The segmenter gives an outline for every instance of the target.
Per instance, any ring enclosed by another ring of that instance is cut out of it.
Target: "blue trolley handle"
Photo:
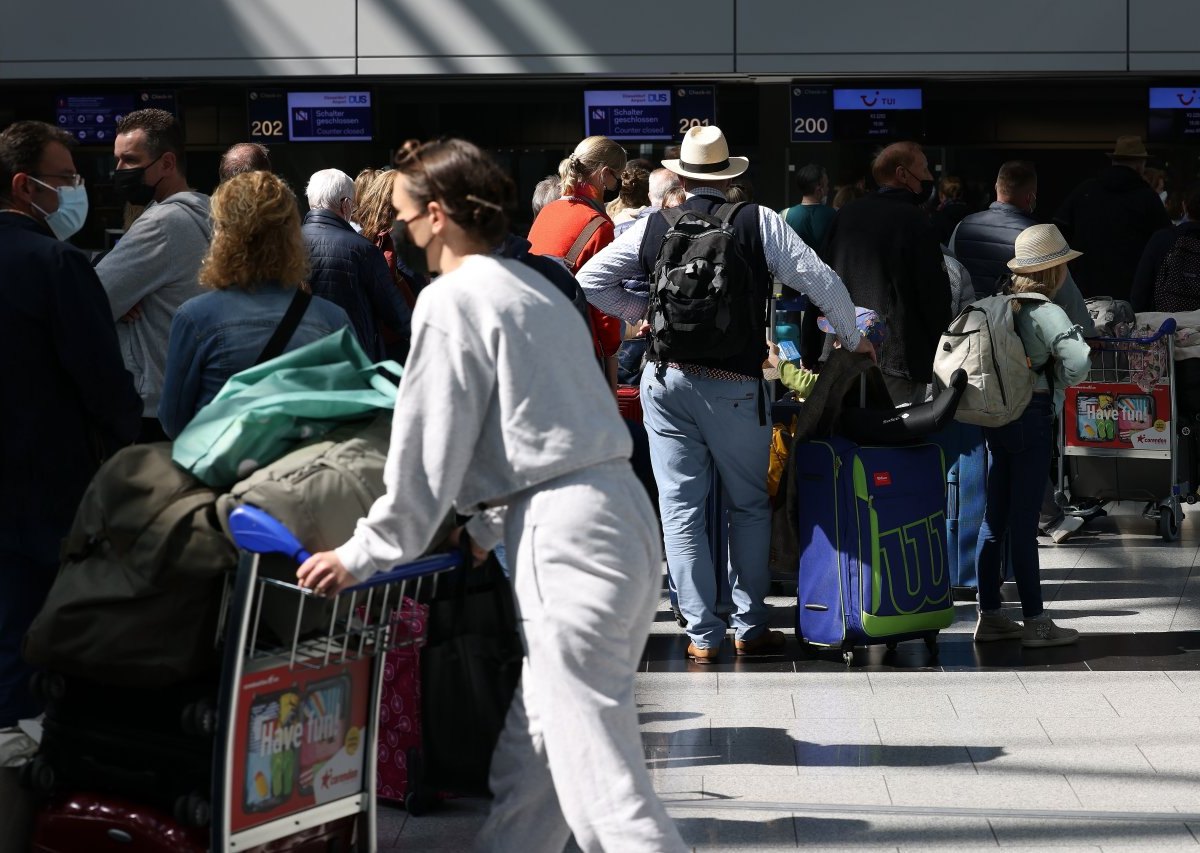
[[[1175,332],[1177,327],[1176,321],[1173,317],[1169,317],[1164,320],[1155,334],[1149,337],[1135,338],[1099,337],[1088,339],[1105,343],[1113,343],[1145,345],[1150,345]]]
[[[228,522],[235,543],[244,550],[253,553],[276,553],[285,555],[299,563],[306,561],[311,555],[285,525],[265,511],[257,507],[245,505],[231,511]],[[398,566],[342,591],[347,592],[367,589],[387,584],[416,578],[455,568],[462,565],[462,552],[454,552],[429,556]]]

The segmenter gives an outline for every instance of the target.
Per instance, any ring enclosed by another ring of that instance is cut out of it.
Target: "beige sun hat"
[[[1016,238],[1014,247],[1015,257],[1008,261],[1007,265],[1010,270],[1016,273],[1030,273],[1050,268],[1080,257],[1083,253],[1071,249],[1057,227],[1052,224],[1037,224],[1023,230]]]
[[[1114,151],[1108,153],[1110,157],[1119,158],[1137,158],[1146,159],[1151,156],[1144,145],[1140,136],[1134,135],[1126,135],[1118,137]]]
[[[690,128],[683,138],[679,158],[663,160],[662,166],[679,175],[697,180],[720,180],[740,176],[748,169],[749,161],[747,157],[730,157],[726,139],[719,127],[709,125]]]

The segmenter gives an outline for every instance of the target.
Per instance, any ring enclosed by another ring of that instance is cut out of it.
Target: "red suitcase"
[[[162,813],[127,801],[101,795],[83,794],[49,801],[38,813],[34,829],[32,853],[180,853],[207,853],[209,837],[206,830],[184,828]],[[283,839],[250,849],[248,853],[351,853],[355,838],[355,819],[351,817],[318,826]]]
[[[640,387],[633,385],[619,385],[617,389],[617,400],[620,413],[623,418],[639,423],[643,422],[643,413],[640,398]]]

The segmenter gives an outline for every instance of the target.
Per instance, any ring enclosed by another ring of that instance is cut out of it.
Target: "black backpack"
[[[729,358],[742,352],[764,332],[756,318],[753,275],[742,245],[738,242],[731,223],[745,203],[723,204],[710,215],[683,206],[662,211],[668,225],[652,272],[649,297],[650,356],[660,364]]]
[[[1155,311],[1171,313],[1200,309],[1200,238],[1189,234],[1177,239],[1160,266],[1156,277],[1152,303]]]

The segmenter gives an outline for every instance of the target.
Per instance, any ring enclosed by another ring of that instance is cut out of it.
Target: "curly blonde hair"
[[[356,219],[362,229],[363,236],[374,243],[379,234],[390,229],[396,215],[392,203],[392,191],[396,172],[390,168],[378,172],[357,198]]]
[[[200,283],[216,289],[238,288],[248,290],[265,281],[275,280],[286,286],[303,286],[309,270],[308,252],[301,233],[299,213],[295,195],[284,181],[272,173],[252,172],[238,175],[219,185],[211,198],[210,215],[213,226],[213,238],[200,272]]]
[[[359,171],[354,180],[354,203],[356,208],[362,204],[364,196],[366,192],[380,172],[380,170],[373,167],[368,167]]]

